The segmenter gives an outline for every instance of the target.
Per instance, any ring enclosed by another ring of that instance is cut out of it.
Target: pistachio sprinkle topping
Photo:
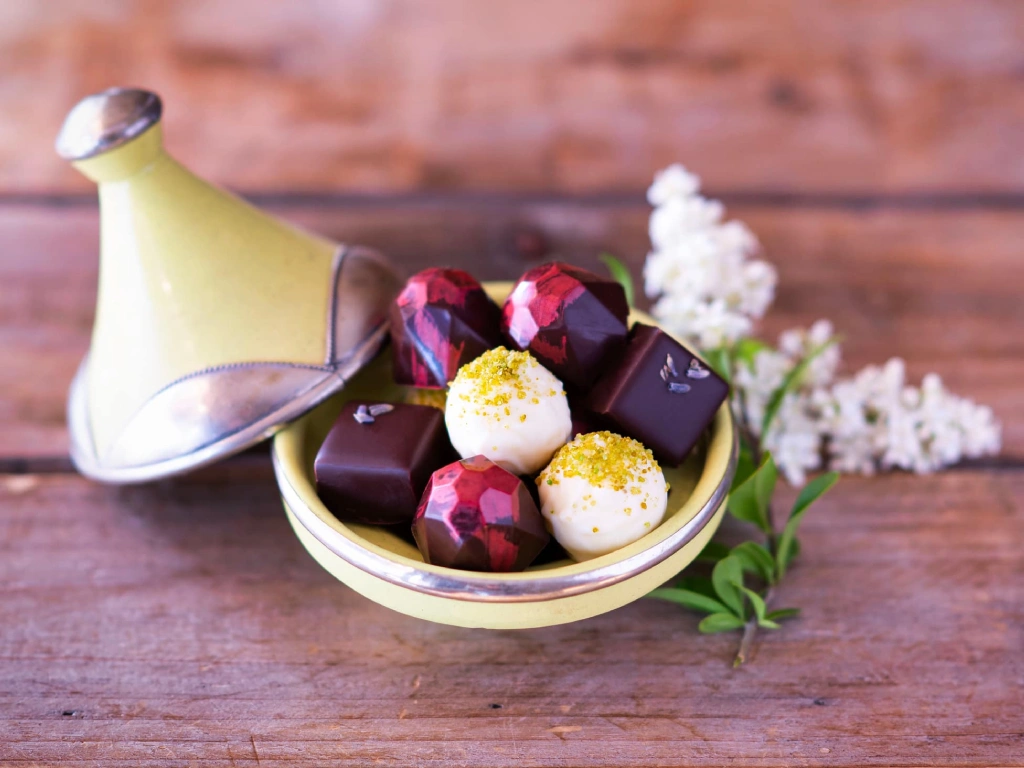
[[[453,447],[463,457],[481,454],[516,474],[534,475],[571,436],[571,414],[566,396],[562,392],[562,383],[529,353],[498,347],[484,353],[460,368],[449,389],[446,423]],[[554,394],[550,397],[544,394],[550,390]]]
[[[525,399],[527,388],[521,377],[534,362],[529,352],[512,351],[504,347],[498,347],[486,352],[460,369],[456,378],[473,381],[475,393],[481,398],[480,404],[490,406],[506,406],[510,401],[508,388],[512,387],[518,399]]]
[[[565,477],[579,477],[596,486],[603,486],[623,491],[629,483],[645,483],[649,473],[662,471],[651,451],[635,440],[606,431],[581,434],[558,450],[549,465],[540,473],[538,480],[549,485],[557,484],[559,475]]]

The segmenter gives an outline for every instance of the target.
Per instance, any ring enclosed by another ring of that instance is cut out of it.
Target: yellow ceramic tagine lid
[[[379,254],[365,247],[338,244],[296,228],[199,179],[163,151],[160,97],[145,90],[116,88],[85,98],[71,110],[56,142],[57,152],[99,186],[101,229],[99,292],[91,346],[71,386],[68,409],[72,461],[84,475],[108,483],[142,482],[188,471],[250,447],[336,392],[376,353],[386,336],[386,310],[401,282]]]

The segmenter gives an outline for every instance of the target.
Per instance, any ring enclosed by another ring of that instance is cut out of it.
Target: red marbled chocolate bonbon
[[[461,270],[445,268],[430,268],[411,277],[392,305],[389,317],[393,351],[393,375],[397,383],[418,387],[439,389],[447,386],[461,366],[501,343],[500,326],[500,310],[471,275]]]
[[[628,306],[622,286],[618,282],[557,261],[528,270],[517,282],[505,303],[502,312],[502,332],[520,350],[528,349],[534,357],[564,382],[581,389],[589,386],[607,363],[623,349],[627,335]]]
[[[413,522],[413,535],[425,560],[432,564],[469,570],[499,572],[521,571],[529,565],[546,546],[550,538],[536,504],[523,481],[483,456],[476,456],[447,465],[434,472],[425,490]]]

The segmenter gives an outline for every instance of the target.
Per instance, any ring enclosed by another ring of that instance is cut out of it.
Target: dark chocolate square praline
[[[393,411],[375,416],[371,421],[355,419],[358,407],[375,405],[367,401],[351,401],[345,405],[317,454],[314,465],[317,492],[326,507],[341,521],[385,525],[409,525],[412,520],[424,489],[432,472],[458,458],[448,439],[442,411],[434,407],[406,404],[393,404]]]
[[[728,395],[729,387],[725,380],[700,361],[695,354],[660,329],[638,323],[633,327],[624,353],[615,366],[608,368],[586,397],[586,408],[604,421],[613,430],[638,440],[653,451],[658,460],[670,465],[680,465],[696,444]]]

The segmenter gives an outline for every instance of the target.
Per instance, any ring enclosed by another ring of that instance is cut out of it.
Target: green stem
[[[758,623],[756,615],[752,615],[746,622],[738,649],[733,664],[733,668],[738,668],[750,659],[755,639],[757,635]],[[741,413],[738,421],[741,438],[747,445],[751,453],[751,458],[755,466],[760,466],[763,455],[763,451],[760,440],[746,422]],[[777,556],[778,540],[778,534],[775,526],[772,505],[768,504],[766,513],[769,530],[765,532],[767,546],[773,557]],[[762,596],[766,606],[769,606],[773,598],[776,585],[768,585]]]
[[[742,416],[737,420],[741,437],[750,450],[753,466],[760,466],[763,455],[763,450],[760,442]],[[773,556],[776,554],[777,541],[778,537],[775,526],[772,505],[768,504],[766,512],[769,529],[766,533],[768,547]]]
[[[740,418],[738,421],[741,440],[749,447],[751,454],[751,459],[755,467],[760,465],[762,457],[762,451],[759,440],[754,434],[748,425]]]
[[[768,548],[773,557],[777,554],[778,538],[778,534],[775,527],[772,507],[769,503],[766,509],[766,514],[769,530],[766,534]]]
[[[756,636],[758,626],[756,614],[746,622],[741,640],[733,664],[733,668],[738,668],[747,661],[750,657],[754,640]],[[774,595],[774,587],[769,587],[763,594],[764,603],[768,606]]]

